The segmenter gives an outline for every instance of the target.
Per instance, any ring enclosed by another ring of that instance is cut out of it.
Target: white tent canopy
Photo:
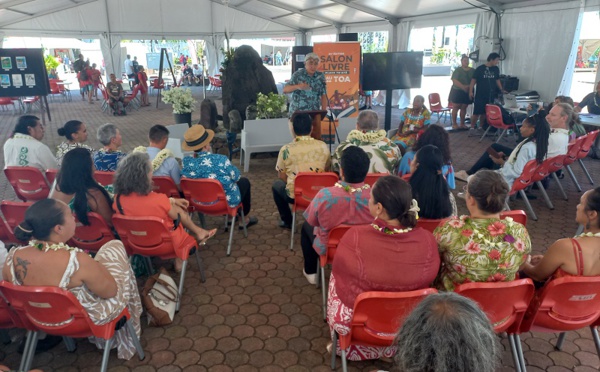
[[[207,41],[210,72],[218,67],[218,50],[222,47],[225,34],[232,38],[273,37],[296,36],[297,44],[308,43],[311,34],[369,31],[388,31],[390,35],[389,51],[406,50],[410,32],[413,28],[477,22],[476,36],[492,37],[497,34],[496,21],[487,10],[491,8],[502,15],[501,35],[506,44],[507,59],[502,66],[503,73],[520,77],[524,88],[536,88],[546,100],[556,95],[559,84],[546,84],[547,77],[563,73],[572,54],[573,38],[579,34],[580,14],[583,10],[598,10],[600,0],[470,0],[477,8],[462,0],[297,0],[293,2],[286,0],[70,0],[0,0],[0,36],[74,37],[100,39],[107,70],[120,72],[120,39],[201,39]],[[546,57],[540,58],[541,50],[552,51]]]

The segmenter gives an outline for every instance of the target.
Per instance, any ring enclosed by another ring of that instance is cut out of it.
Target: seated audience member
[[[179,85],[183,85],[184,81],[187,81],[188,85],[192,85],[194,76],[193,73],[193,69],[187,64],[186,63],[182,69],[182,76]]]
[[[193,76],[196,83],[201,82],[203,82],[203,71],[201,67],[200,68],[198,64],[193,64]]]
[[[413,108],[407,108],[402,115],[400,125],[396,134],[392,137],[392,141],[400,145],[405,149],[412,147],[415,143],[419,132],[420,131],[430,124],[430,120],[431,114],[424,104],[425,100],[423,96],[417,95],[413,100]]]
[[[449,140],[449,136],[446,130],[442,127],[438,125],[429,125],[419,137],[411,151],[406,152],[402,158],[400,163],[398,175],[403,176],[411,173],[411,163],[415,156],[415,153],[421,148],[427,145],[432,145],[437,147],[441,151],[443,158],[442,174],[448,183],[448,185],[451,189],[455,189],[455,183],[454,170],[452,163]]]
[[[195,157],[189,156],[184,157],[182,173],[184,177],[196,179],[214,179],[220,182],[225,192],[229,207],[235,207],[243,202],[243,212],[245,217],[245,221],[239,220],[239,228],[242,229],[244,224],[248,227],[252,226],[258,223],[258,218],[249,216],[251,208],[251,185],[248,179],[241,176],[239,169],[233,165],[225,155],[211,153],[211,142],[214,136],[214,131],[204,128],[204,126],[197,124],[188,129],[185,133],[182,148],[187,151],[194,151]]]
[[[110,74],[110,81],[106,85],[106,91],[109,97],[109,103],[113,111],[113,116],[122,115],[120,116],[126,115],[125,107],[127,103],[125,99],[123,89],[121,84],[117,80],[115,74]]]
[[[75,214],[79,222],[86,226],[90,224],[87,215],[88,212],[95,212],[101,215],[108,225],[112,227],[112,202],[111,197],[104,187],[99,184],[93,177],[93,165],[91,155],[86,149],[80,148],[75,148],[67,153],[64,157],[63,164],[57,175],[55,186],[50,194],[50,198],[59,200],[67,204]]]
[[[164,194],[154,192],[152,182],[152,166],[147,154],[138,152],[134,152],[126,156],[120,163],[115,174],[114,191],[115,195],[113,209],[116,214],[141,217],[154,216],[162,219],[165,225],[170,232],[174,246],[178,247],[188,242],[192,239],[196,239],[201,244],[214,235],[216,229],[208,231],[196,225],[192,220],[187,211],[188,201],[184,199],[169,198]],[[182,267],[181,259],[175,258],[175,271],[180,272]],[[188,230],[192,237],[184,229]]]
[[[339,244],[333,264],[329,287],[328,306],[328,322],[332,334],[336,332],[343,335],[348,333],[356,297],[363,292],[372,291],[400,292],[426,288],[430,286],[439,270],[440,260],[435,239],[431,233],[421,228],[415,227],[418,216],[416,203],[412,198],[411,187],[397,176],[385,176],[378,179],[371,191],[369,206],[371,214],[375,219],[372,224],[353,227],[346,232]],[[352,360],[377,359],[382,357],[391,358],[396,352],[396,347],[367,347],[352,345],[347,352],[347,359]],[[334,345],[337,353],[341,354],[338,345]]]
[[[308,114],[299,114],[294,116],[293,126],[293,130],[296,136],[292,142],[285,145],[280,149],[276,166],[278,173],[279,179],[274,182],[272,186],[273,198],[278,209],[281,220],[278,226],[288,229],[292,229],[292,215],[289,204],[294,202],[294,183],[296,175],[300,172],[327,172],[330,168],[330,154],[326,144],[322,141],[314,139],[310,136],[312,128],[312,120]]]
[[[499,173],[488,170],[481,170],[470,177],[465,189],[466,206],[469,211],[469,216],[453,217],[438,227],[434,233],[438,242],[442,265],[438,278],[438,288],[449,291],[454,290],[454,286],[466,282],[479,282],[510,281],[514,280],[519,267],[526,259],[531,249],[530,238],[525,227],[509,218],[500,220],[500,213],[504,208],[509,189],[507,183]]]
[[[583,108],[587,107],[589,113],[593,114],[600,115],[600,80],[596,84],[596,91],[588,94],[584,98],[575,108],[575,112],[581,112]]]
[[[3,269],[3,277],[14,285],[31,286],[55,286],[70,291],[79,301],[90,317],[94,324],[100,325],[112,320],[119,315],[124,308],[128,308],[137,336],[141,334],[140,319],[142,308],[136,281],[123,244],[118,240],[113,240],[102,246],[94,258],[76,247],[70,247],[65,244],[73,236],[75,229],[75,218],[67,205],[59,200],[45,199],[37,202],[27,209],[24,221],[19,224],[15,230],[16,237],[22,241],[30,241],[27,245],[12,249],[9,253]],[[120,359],[129,359],[135,354],[135,346],[125,326],[116,331],[114,339]],[[94,341],[98,347],[104,347],[104,341]]]
[[[430,219],[441,219],[457,215],[457,209],[454,197],[449,190],[448,184],[443,175],[442,169],[443,165],[443,157],[441,151],[436,147],[432,145],[426,145],[418,150],[413,161],[411,163],[411,177],[409,182],[413,192],[413,197],[418,203],[420,210],[420,217]]]
[[[584,193],[581,197],[580,202],[577,206],[575,219],[577,223],[584,226],[584,232],[572,238],[559,239],[549,247],[545,254],[532,256],[531,263],[524,263],[522,269],[525,274],[536,281],[541,282],[567,276],[600,276],[600,262],[598,258],[600,251],[600,186]]]
[[[549,151],[550,128],[542,114],[535,114],[534,116],[528,117],[524,120],[520,130],[521,136],[525,139],[513,150],[502,145],[495,143],[490,146],[493,150],[488,149],[469,171],[460,171],[455,174],[458,179],[465,180],[471,175],[484,168],[491,169],[497,169],[511,189],[513,183],[521,174],[526,164],[530,161],[536,159],[538,163],[542,163]],[[507,159],[506,153],[510,154]]]
[[[563,155],[567,153],[570,136],[569,130],[578,115],[574,110],[573,106],[565,103],[559,103],[549,111],[545,118],[547,121],[551,128],[551,132],[548,144],[548,152],[547,157],[553,157],[559,155]]]
[[[59,167],[61,166],[62,160],[66,153],[75,148],[83,148],[93,153],[93,148],[83,143],[87,140],[88,135],[86,125],[82,122],[78,120],[69,120],[63,127],[58,129],[58,135],[66,138],[67,139],[57,146],[56,156],[56,160]]]
[[[501,356],[501,349],[497,336],[486,315],[474,301],[451,292],[445,293],[431,294],[418,304],[404,321],[397,338],[397,345],[398,352],[394,358],[396,365],[400,371],[421,372],[464,371],[495,372]]]
[[[181,172],[179,163],[172,151],[166,148],[169,137],[169,131],[164,125],[154,125],[149,132],[149,146],[147,147],[139,146],[132,151],[137,152],[146,152],[152,162],[153,176],[166,176],[172,178],[175,184],[179,185],[180,183]]]
[[[44,127],[39,118],[32,115],[24,115],[19,118],[12,135],[3,145],[5,166],[14,166],[33,167],[37,168],[43,173],[48,169],[57,169],[58,167],[56,160],[50,149],[40,141],[44,138]]]
[[[305,219],[301,233],[301,244],[304,257],[304,274],[310,284],[316,284],[317,279],[316,270],[320,255],[326,254],[326,247],[329,231],[336,226],[344,224],[357,225],[370,223],[373,218],[369,212],[368,201],[370,197],[370,186],[364,183],[370,164],[368,155],[359,146],[348,146],[341,155],[340,181],[334,186],[320,190],[304,213]]]
[[[118,162],[127,155],[127,154],[117,150],[122,144],[122,139],[120,131],[114,124],[107,123],[99,127],[97,131],[97,139],[104,147],[94,153],[93,158],[95,169],[99,171],[109,171],[114,172],[117,168]]]
[[[333,155],[332,160],[332,170],[339,173],[339,164],[343,151],[349,146],[357,146],[361,148],[370,155],[370,162],[369,173],[387,173],[392,174],[396,171],[401,155],[400,150],[397,145],[387,138],[387,134],[385,130],[379,130],[379,121],[377,113],[371,110],[365,110],[360,112],[357,121],[355,130],[350,131],[346,140],[339,145]]]

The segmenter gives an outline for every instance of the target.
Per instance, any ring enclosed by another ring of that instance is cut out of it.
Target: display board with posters
[[[333,43],[316,43],[312,51],[320,57],[319,71],[322,71],[325,75],[327,87],[328,107],[323,108],[330,110],[335,121],[340,118],[351,117],[355,117],[358,115],[361,56],[361,48],[359,42],[335,42]],[[330,122],[330,118],[328,117],[322,121],[322,131],[323,139],[326,140],[329,133]]]
[[[34,49],[0,49],[0,97],[45,96],[49,94],[49,83],[42,49],[36,48]]]

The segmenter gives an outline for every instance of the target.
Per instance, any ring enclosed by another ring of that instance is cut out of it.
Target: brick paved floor
[[[129,361],[118,360],[114,351],[110,359],[110,371],[328,371],[329,356],[324,349],[329,340],[328,328],[321,318],[321,293],[313,286],[308,284],[302,274],[302,259],[298,238],[293,252],[289,250],[289,231],[278,229],[276,209],[271,196],[270,185],[276,177],[274,167],[276,158],[268,154],[261,154],[252,160],[251,172],[246,175],[252,182],[253,214],[259,217],[260,223],[250,229],[248,239],[236,232],[231,257],[226,257],[225,253],[228,236],[221,231],[201,253],[207,273],[207,282],[201,284],[195,260],[191,261],[180,311],[171,326],[159,328],[144,327],[141,340],[147,357],[141,362],[135,357]],[[75,96],[72,103],[51,102],[53,121],[48,124],[44,141],[52,148],[60,142],[56,129],[69,119],[84,120],[90,132],[89,144],[98,149],[95,131],[98,126],[107,122],[115,123],[123,133],[123,149],[127,151],[146,143],[147,130],[154,124],[172,124],[171,109],[163,104],[135,111],[124,117],[113,117],[100,112],[100,103],[91,105]],[[562,351],[553,350],[556,334],[528,333],[521,336],[529,371],[597,371],[600,365],[589,329],[569,332]],[[532,202],[540,220],[527,223],[535,251],[542,252],[556,239],[572,235],[576,228],[574,221],[575,207],[580,196],[568,178],[562,181],[569,195],[569,201],[562,200],[555,185],[548,190],[557,208],[551,212],[540,198]],[[79,340],[76,353],[68,353],[62,344],[35,357],[33,366],[49,371],[97,370],[102,354],[84,340]],[[450,135],[456,169],[462,169],[471,164],[491,142],[487,139],[480,144],[476,138],[468,138],[466,131]],[[19,340],[23,335],[22,331],[14,330],[9,334],[17,341],[0,349],[0,361],[15,368],[19,363],[20,355],[15,352]],[[14,127],[17,116],[0,110],[0,137],[4,142]],[[376,369],[390,369],[391,365],[376,361],[349,364],[350,371],[370,371]],[[503,339],[504,352],[500,371],[512,371],[512,361],[507,342]],[[0,192],[3,199],[15,200],[15,196],[4,176],[0,176]],[[592,174],[599,178],[600,162],[586,158],[585,163]],[[585,190],[591,187],[578,165],[573,165],[574,170]],[[525,207],[520,200],[510,204],[515,209]],[[220,226],[220,219],[208,219],[209,225]],[[399,110],[393,110],[394,123],[398,122]],[[201,97],[200,88],[194,88],[194,96]],[[375,107],[378,112],[383,116],[383,108]],[[464,205],[460,205],[461,212],[466,212]],[[197,111],[193,118],[200,118]]]

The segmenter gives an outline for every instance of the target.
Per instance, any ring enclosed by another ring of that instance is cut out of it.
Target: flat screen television
[[[420,88],[421,84],[423,63],[423,52],[391,52],[387,53],[363,53],[362,82],[362,90],[384,90]]]

